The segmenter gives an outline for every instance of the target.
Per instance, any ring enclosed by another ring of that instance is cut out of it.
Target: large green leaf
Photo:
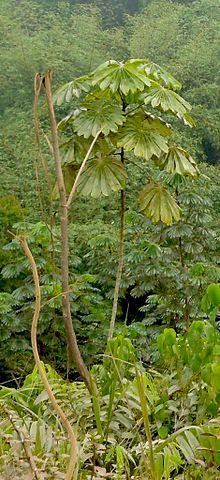
[[[95,198],[101,196],[101,195],[108,196],[113,192],[111,191],[117,191],[124,188],[127,175],[123,165],[121,161],[113,156],[110,155],[108,156],[100,153],[96,158],[88,162],[87,166],[81,176],[77,190],[81,194],[86,196],[90,195]]]
[[[118,126],[123,124],[124,116],[121,107],[112,100],[112,102],[107,101],[103,98],[99,98],[87,103],[85,108],[81,110],[81,111],[74,121],[74,129],[78,135],[82,135],[86,138],[89,138],[91,135],[95,137],[99,130],[105,135],[107,135],[111,132],[117,132]]]
[[[69,102],[71,101],[72,97],[74,97],[79,98],[82,92],[87,93],[90,89],[90,83],[88,79],[88,77],[84,76],[85,77],[80,77],[63,85],[54,93],[53,98],[54,103],[60,106],[64,101]]]
[[[154,222],[158,222],[160,221],[168,225],[172,225],[173,221],[178,222],[180,218],[180,209],[175,200],[165,188],[160,184],[156,184],[151,182],[142,190],[140,197],[140,209],[142,212],[144,214]]]
[[[92,84],[95,85],[99,85],[100,89],[104,90],[108,88],[114,93],[119,91],[126,95],[130,92],[143,91],[145,87],[151,85],[151,81],[148,76],[144,68],[144,61],[137,59],[132,59],[125,62],[118,62],[113,60],[106,62],[101,65],[91,74]]]
[[[158,118],[145,114],[142,112],[127,118],[126,122],[120,130],[117,143],[118,147],[124,147],[125,150],[129,151],[133,150],[135,155],[138,156],[145,157],[148,161],[154,154],[159,158],[162,152],[168,153],[167,137],[171,132],[170,128]]]
[[[162,168],[169,173],[176,173],[182,175],[187,175],[196,176],[198,173],[198,169],[195,162],[188,152],[181,148],[176,146],[171,146],[167,154],[163,155],[159,162]]]
[[[155,63],[149,61],[145,66],[145,70],[148,75],[153,77],[156,81],[162,81],[167,86],[175,90],[177,90],[181,89],[181,83],[168,72],[164,69]]]
[[[156,82],[153,82],[152,86],[148,90],[148,91],[144,96],[144,100],[145,104],[151,104],[153,108],[159,107],[165,112],[171,112],[175,114],[178,114],[182,116],[186,114],[191,109],[191,105],[175,92],[171,90]]]
[[[177,117],[181,119],[185,125],[192,127],[195,127],[196,125],[196,123],[193,117],[188,113],[183,113],[179,112],[178,114],[177,112]]]
[[[212,312],[217,314],[217,311],[220,307],[220,284],[215,283],[211,283],[207,288],[205,294],[202,299],[201,306],[202,310],[206,312],[207,314],[211,314]]]

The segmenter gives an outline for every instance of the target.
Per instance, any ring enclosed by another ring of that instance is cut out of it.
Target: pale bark
[[[32,271],[34,281],[35,289],[35,309],[32,322],[31,335],[31,340],[35,363],[37,367],[40,376],[45,389],[51,402],[53,408],[60,418],[65,429],[69,437],[71,446],[70,458],[65,477],[65,480],[72,480],[72,478],[77,460],[78,456],[78,446],[75,434],[71,425],[65,414],[57,401],[55,397],[48,379],[44,368],[39,356],[37,342],[37,328],[41,307],[41,293],[38,274],[36,264],[33,256],[31,252],[25,239],[20,237],[19,241],[30,263]],[[35,477],[38,478],[36,475],[35,473]]]
[[[69,196],[67,203],[67,208],[69,208],[71,204],[73,198],[76,192],[76,191],[80,177],[85,167],[87,161],[98,138],[101,132],[101,131],[102,130],[98,131],[91,144],[80,167],[75,180]]]
[[[69,286],[69,263],[68,256],[69,258],[68,235],[68,210],[66,194],[60,156],[58,140],[57,125],[55,116],[51,86],[51,75],[49,70],[45,76],[43,82],[45,89],[50,121],[51,131],[51,141],[52,147],[59,193],[60,205],[61,239],[61,267],[62,289],[62,301],[63,315],[66,332],[69,351],[70,356],[74,362],[79,373],[85,382],[90,392],[92,392],[91,380],[89,372],[82,358],[78,345],[73,325],[71,314],[69,294],[70,289]]]

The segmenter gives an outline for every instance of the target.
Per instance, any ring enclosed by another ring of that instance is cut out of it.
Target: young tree
[[[53,98],[59,106],[65,101],[72,102],[73,108],[67,117],[60,122],[59,127],[69,135],[68,141],[60,146],[64,153],[63,158],[62,173],[70,192],[66,205],[69,209],[74,193],[96,198],[109,195],[120,190],[121,199],[119,257],[109,335],[111,339],[113,335],[123,268],[124,241],[125,190],[127,177],[126,164],[135,162],[135,157],[140,157],[146,166],[149,161],[153,161],[159,168],[175,177],[177,183],[179,177],[187,175],[197,176],[197,168],[191,156],[183,149],[172,142],[172,127],[160,116],[168,113],[177,117],[188,125],[193,126],[193,121],[189,114],[190,106],[177,92],[181,87],[179,82],[158,65],[143,59],[133,59],[125,62],[109,61],[101,65],[89,75],[74,80],[61,87]],[[168,225],[180,219],[180,208],[164,182],[160,182],[148,177],[146,186],[140,196],[140,210],[154,222],[163,222]]]

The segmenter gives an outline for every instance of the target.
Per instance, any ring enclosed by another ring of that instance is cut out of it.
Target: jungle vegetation
[[[0,0],[0,225],[0,479],[136,480],[218,480],[220,473],[220,301],[219,186],[220,182],[219,61],[219,0],[119,0],[52,1],[48,0]]]

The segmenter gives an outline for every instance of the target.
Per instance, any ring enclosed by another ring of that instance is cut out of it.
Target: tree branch
[[[67,336],[67,338],[70,355],[74,362],[79,373],[85,382],[90,392],[92,392],[91,378],[88,370],[82,358],[78,345],[72,321],[69,296],[69,262],[68,258],[69,254],[68,235],[68,210],[66,194],[60,156],[58,140],[57,125],[55,116],[51,86],[51,72],[48,71],[43,80],[46,96],[49,114],[51,129],[51,140],[57,180],[59,192],[60,204],[61,237],[61,267],[62,289],[62,299],[63,315]]]
[[[78,172],[68,199],[67,204],[67,208],[69,208],[71,204],[74,194],[75,194],[79,179],[85,167],[87,161],[98,138],[101,132],[101,130],[99,130],[93,140],[90,146],[82,163]]]
[[[38,119],[38,108],[37,110],[39,97],[41,91],[43,80],[39,73],[35,75],[34,84],[34,90],[35,94],[34,99],[34,125],[35,129],[36,141],[40,156],[43,169],[45,177],[47,181],[48,187],[50,193],[52,190],[52,183],[49,170],[48,169],[47,164],[42,153],[41,145],[40,140],[39,117]]]
[[[78,447],[76,437],[72,427],[70,423],[62,409],[58,403],[54,395],[50,384],[47,377],[46,373],[39,356],[37,342],[37,326],[41,308],[41,294],[38,274],[36,264],[33,256],[31,252],[25,239],[21,237],[19,241],[28,259],[31,266],[34,281],[35,289],[35,309],[32,322],[31,335],[31,340],[34,357],[35,362],[40,376],[45,389],[51,402],[53,408],[60,418],[65,429],[69,437],[71,446],[69,465],[68,466],[65,478],[65,480],[72,480],[72,478],[77,460],[78,454]]]

